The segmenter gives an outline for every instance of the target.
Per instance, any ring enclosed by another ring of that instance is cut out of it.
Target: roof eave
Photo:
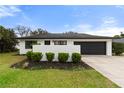
[[[115,39],[115,38],[112,37],[107,37],[107,38],[16,38],[16,39]],[[117,39],[117,38],[116,39]]]

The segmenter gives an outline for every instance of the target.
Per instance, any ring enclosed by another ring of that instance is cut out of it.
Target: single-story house
[[[16,38],[19,40],[19,53],[22,54],[26,54],[27,51],[40,52],[44,53],[49,52],[53,52],[57,54],[57,53],[62,52],[66,52],[70,53],[75,52],[81,53],[83,55],[106,55],[111,56],[112,54],[112,37],[102,36],[91,35],[87,34],[71,33],[49,33],[51,34],[46,34],[31,36],[24,37],[20,37]]]

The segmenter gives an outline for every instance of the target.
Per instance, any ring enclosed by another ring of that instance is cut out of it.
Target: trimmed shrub
[[[55,54],[51,52],[47,52],[49,53],[46,53],[46,57],[49,62],[52,62],[54,58],[54,56]]]
[[[66,62],[68,60],[69,56],[69,54],[67,53],[58,53],[58,58],[59,62]]]
[[[30,59],[31,61],[31,56],[33,52],[32,51],[28,51],[26,54],[26,55],[29,61]]]
[[[113,53],[115,53],[115,55],[121,55],[124,51],[124,44],[122,43],[113,43],[112,46],[113,50],[112,48]]]
[[[33,52],[31,55],[31,57],[32,61],[37,62],[38,62],[42,59],[42,55],[43,56],[41,52]]]
[[[81,54],[79,53],[72,53],[72,62],[75,63],[82,61],[81,60]]]

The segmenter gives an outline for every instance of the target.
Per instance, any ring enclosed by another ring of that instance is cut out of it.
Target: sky
[[[71,31],[80,33],[84,33],[96,35],[109,36],[113,36],[117,34],[120,34],[120,32],[124,32],[124,6],[117,6],[109,5],[111,6],[103,5],[80,5],[82,6],[76,5],[69,5],[57,6],[51,5],[52,6],[42,5],[39,6],[37,5],[30,6],[32,5],[11,6],[4,6],[0,5],[0,25],[1,25],[8,28],[13,28],[17,26],[18,25],[22,25],[30,27],[33,29],[40,28],[46,29],[49,32],[54,33],[58,33]]]

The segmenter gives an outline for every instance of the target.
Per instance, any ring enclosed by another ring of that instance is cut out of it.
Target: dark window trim
[[[25,41],[25,49],[32,49],[32,45],[37,44],[37,41],[33,41],[35,40],[31,41]]]
[[[67,45],[67,40],[56,40],[55,42],[54,40],[54,45]]]
[[[50,40],[45,40],[44,43],[44,45],[50,45],[51,41],[50,43]]]

